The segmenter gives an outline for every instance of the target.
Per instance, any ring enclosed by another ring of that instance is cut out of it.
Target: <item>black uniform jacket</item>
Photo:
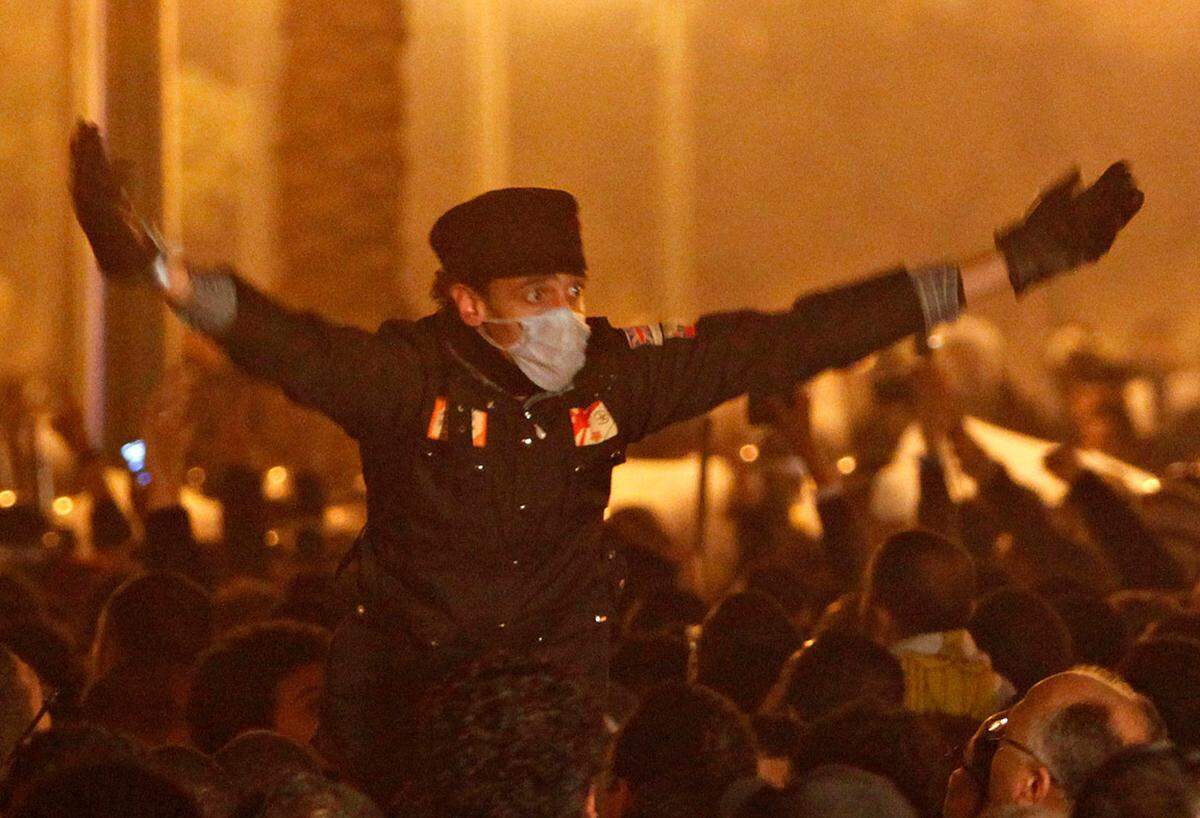
[[[538,643],[601,636],[619,580],[599,538],[613,468],[623,461],[626,446],[671,423],[694,417],[752,389],[780,389],[832,366],[843,366],[925,327],[910,275],[901,269],[798,300],[790,311],[779,313],[744,311],[707,315],[693,326],[657,325],[619,330],[600,318],[593,319],[586,364],[566,393],[544,393],[451,311],[444,310],[416,321],[391,320],[372,333],[286,309],[235,277],[238,301],[234,325],[218,339],[236,363],[252,374],[278,384],[293,399],[328,415],[359,442],[368,497],[368,529],[365,551],[370,600],[412,637],[426,643],[535,648]]]

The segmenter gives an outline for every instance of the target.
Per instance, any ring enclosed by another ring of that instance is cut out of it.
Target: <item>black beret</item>
[[[474,286],[482,285],[493,279],[561,272],[581,273],[586,270],[581,238],[577,201],[566,191],[541,188],[506,188],[488,192],[450,209],[437,220],[430,233],[430,243],[448,277]]]

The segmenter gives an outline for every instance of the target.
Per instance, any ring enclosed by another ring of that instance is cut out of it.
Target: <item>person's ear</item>
[[[1048,801],[1053,793],[1054,787],[1049,771],[1043,766],[1034,766],[1030,765],[1023,768],[1016,800],[1019,803],[1029,805],[1041,805]]]
[[[487,307],[484,297],[468,285],[461,283],[454,283],[449,289],[449,295],[457,310],[461,320],[468,326],[479,327],[488,317]]]

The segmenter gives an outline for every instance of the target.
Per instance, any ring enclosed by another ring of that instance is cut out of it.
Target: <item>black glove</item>
[[[995,245],[1005,257],[1013,289],[1019,295],[1032,284],[1098,259],[1109,250],[1119,230],[1140,210],[1144,197],[1130,174],[1127,163],[1116,162],[1088,189],[1079,191],[1080,175],[1077,169],[1043,192],[1025,219],[998,231]]]
[[[105,151],[98,129],[95,124],[79,121],[70,142],[71,158],[70,189],[75,215],[89,242],[102,272],[109,278],[126,278],[146,273],[157,254],[155,245],[134,212],[119,177]]]

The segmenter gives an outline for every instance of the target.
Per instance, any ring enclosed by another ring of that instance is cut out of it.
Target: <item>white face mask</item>
[[[552,392],[560,392],[571,386],[574,377],[584,365],[587,344],[591,331],[584,317],[567,307],[558,307],[533,316],[511,319],[491,319],[484,323],[520,325],[521,337],[514,345],[504,347],[495,342],[486,332],[482,333],[488,342],[507,353],[526,376],[542,389]]]

